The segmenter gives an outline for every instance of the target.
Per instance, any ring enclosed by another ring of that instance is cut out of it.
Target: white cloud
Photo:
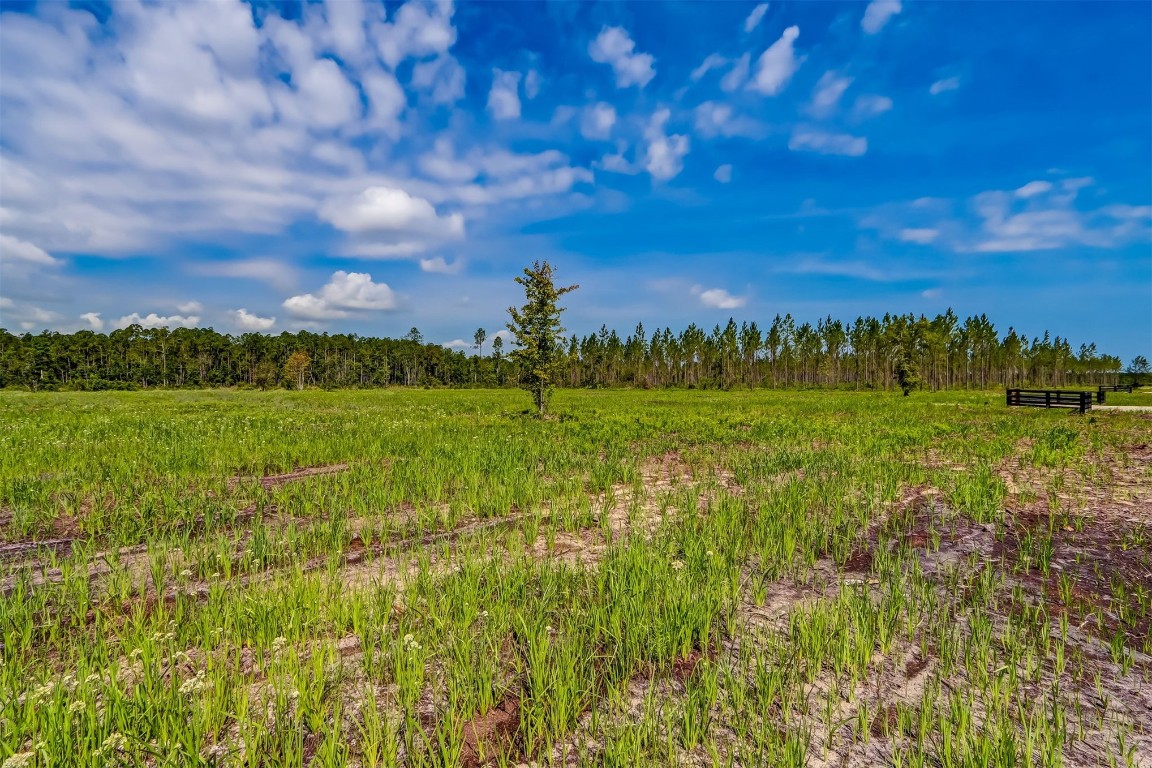
[[[617,142],[617,153],[604,155],[597,164],[599,168],[611,172],[625,174],[634,174],[639,173],[641,169],[638,162],[634,163],[628,160],[625,155],[629,148],[628,142],[621,140]]]
[[[813,91],[812,99],[807,108],[808,112],[818,118],[827,117],[835,111],[842,96],[853,81],[853,78],[842,76],[829,69],[818,81]]]
[[[179,327],[193,328],[197,326],[201,319],[199,315],[183,315],[175,314],[168,316],[161,316],[154,312],[142,317],[138,312],[134,312],[121,318],[115,322],[115,328],[123,328],[133,325],[138,325],[144,328]]]
[[[411,195],[400,189],[380,186],[368,188],[356,196],[329,199],[320,207],[319,217],[337,228],[354,236],[349,252],[354,255],[385,258],[410,256],[425,250],[433,243],[461,239],[464,235],[464,218],[459,212],[440,217],[429,200]]]
[[[451,105],[465,96],[466,70],[450,55],[445,54],[429,61],[419,63],[414,66],[409,84],[414,88],[426,94],[433,104]]]
[[[1135,239],[1148,237],[1152,232],[1152,206],[1111,205],[1092,211],[1079,210],[1074,204],[1079,185],[1043,187],[1046,182],[1034,182],[1021,188],[1028,191],[1022,196],[1019,191],[988,191],[975,196],[971,203],[972,209],[981,220],[980,230],[969,241],[959,243],[959,249],[980,252],[1024,252],[1082,246],[1104,248],[1112,248]]]
[[[754,119],[743,116],[735,115],[732,107],[726,103],[711,101],[706,101],[697,106],[694,112],[696,131],[706,138],[717,136],[742,136],[750,138],[761,136],[764,132],[763,126]]]
[[[457,158],[451,139],[446,136],[440,136],[435,140],[433,150],[420,156],[418,163],[424,173],[439,180],[459,183],[472,181],[479,173],[479,169],[472,163]]]
[[[985,191],[957,205],[945,200],[921,199],[908,204],[893,215],[878,216],[861,221],[862,226],[878,228],[887,237],[923,244],[933,243],[960,253],[1021,253],[1056,249],[1117,248],[1129,243],[1152,240],[1152,206],[1136,206],[1114,203],[1091,209],[1077,199],[1080,190],[1092,183],[1092,179],[1062,179],[1058,181],[1035,181],[1015,189]],[[893,219],[910,221],[910,224],[892,226]]]
[[[248,312],[244,307],[230,311],[228,314],[234,324],[242,330],[255,332],[269,330],[276,322],[276,317],[261,317],[256,314]]]
[[[817,258],[803,258],[785,270],[797,274],[807,274],[846,277],[877,282],[886,282],[898,279],[897,275],[873,265],[861,261],[841,262],[833,262]]]
[[[387,284],[373,282],[371,275],[367,273],[336,271],[317,294],[310,293],[290,297],[283,302],[282,307],[295,317],[308,320],[323,320],[349,317],[353,311],[386,311],[395,309],[397,305],[395,294]]]
[[[1029,198],[1050,192],[1054,186],[1050,182],[1042,180],[1037,180],[1028,183],[1015,190],[1015,196],[1019,198]]]
[[[692,287],[691,293],[699,298],[701,304],[706,307],[718,309],[735,309],[743,307],[747,302],[747,298],[734,296],[722,288],[704,289],[698,285]]]
[[[809,126],[798,126],[792,133],[788,147],[794,151],[808,151],[824,154],[851,156],[861,156],[867,152],[867,139],[846,134],[830,132]]]
[[[731,164],[724,164],[719,166],[714,173],[714,178],[721,183],[726,184],[730,182],[732,178],[732,173],[733,169]]]
[[[189,301],[177,305],[177,312],[187,315],[201,313],[203,309],[203,305],[197,301]]]
[[[279,290],[288,291],[298,282],[297,270],[283,261],[271,258],[252,258],[214,262],[202,262],[189,265],[189,269],[192,273],[205,276],[248,279],[263,282]]]
[[[927,289],[921,292],[921,297],[929,299],[933,299],[938,298],[942,295],[942,290],[937,288],[935,289]]]
[[[728,59],[720,54],[714,53],[706,57],[704,61],[690,73],[690,79],[695,82],[704,77],[709,71],[723,67],[728,63]]]
[[[79,319],[87,323],[90,329],[98,332],[103,330],[104,326],[104,322],[99,312],[88,312],[79,315]]]
[[[360,82],[369,103],[369,113],[368,126],[395,140],[399,137],[401,130],[401,115],[407,107],[407,95],[393,74],[379,69],[372,69],[361,75]],[[346,5],[340,0],[334,0],[335,5]]]
[[[861,22],[862,29],[868,34],[876,34],[885,26],[891,17],[901,12],[902,8],[900,0],[872,0],[867,7]]]
[[[599,102],[584,109],[581,116],[580,127],[581,134],[589,140],[609,138],[617,119],[616,109],[610,104],[603,102]]]
[[[29,331],[46,328],[61,319],[58,313],[28,304],[18,305],[10,298],[0,296],[0,309],[4,313],[0,318],[0,324],[9,320],[15,320],[22,330]]]
[[[761,3],[754,8],[746,18],[743,26],[745,33],[750,33],[760,24],[769,7],[769,3]]]
[[[763,94],[772,96],[781,92],[800,64],[796,57],[793,44],[799,35],[799,27],[794,25],[785,29],[780,38],[764,51],[758,59],[756,73],[749,87]]]
[[[615,74],[617,86],[622,88],[634,85],[642,88],[654,78],[655,72],[653,67],[654,59],[650,54],[635,52],[635,44],[627,31],[620,27],[610,27],[604,26],[598,36],[589,44],[588,52],[593,61],[612,65]]]
[[[423,3],[419,2],[407,2],[395,12],[392,23],[380,23],[372,26],[371,35],[383,61],[390,67],[395,68],[405,58],[421,58],[446,53],[456,41],[456,32],[450,21],[454,11],[452,2]]]
[[[359,117],[361,106],[359,93],[347,79],[333,60],[324,58],[313,62],[299,80],[295,99],[290,108],[287,101],[281,102],[281,109],[292,109],[299,110],[298,114],[311,125],[321,129],[334,129],[349,124]]]
[[[0,234],[0,260],[9,261],[18,261],[47,266],[56,266],[61,262],[33,243],[27,242],[6,234]]]
[[[939,80],[931,85],[929,89],[930,94],[935,96],[945,92],[957,90],[960,86],[960,80],[957,76]]]
[[[751,62],[751,58],[750,54],[746,53],[734,61],[731,70],[725,74],[720,83],[721,89],[726,92],[733,92],[743,87],[748,80]]]
[[[519,119],[521,111],[521,105],[518,92],[521,76],[520,72],[494,69],[492,86],[488,97],[487,108],[495,120]]]
[[[868,94],[859,96],[855,101],[852,112],[855,119],[867,119],[884,113],[892,109],[893,103],[890,98],[885,96]]]
[[[539,94],[542,82],[542,77],[540,73],[537,69],[530,69],[526,74],[524,78],[524,91],[525,97],[529,100],[534,100]]]
[[[455,350],[463,350],[471,348],[474,344],[458,338],[447,342],[443,342],[441,346]]]
[[[463,260],[457,259],[452,262],[448,262],[441,256],[430,258],[422,258],[419,262],[421,270],[428,273],[451,274],[456,274],[460,272],[464,265]]]
[[[688,153],[690,145],[688,137],[683,135],[666,135],[664,129],[671,112],[666,108],[660,108],[653,114],[645,131],[645,137],[648,143],[644,168],[657,180],[668,180],[679,174],[683,167],[683,158]]]
[[[936,240],[939,235],[939,230],[934,228],[905,228],[900,230],[899,237],[900,241],[922,244],[928,244]]]
[[[5,234],[49,252],[72,251],[101,255],[148,252],[191,235],[208,241],[220,233],[278,233],[294,221],[311,216],[324,198],[380,183],[363,169],[385,158],[399,134],[408,98],[391,73],[376,63],[370,45],[375,43],[389,68],[416,57],[412,89],[463,94],[463,71],[447,52],[455,39],[451,3],[402,5],[387,23],[381,8],[365,16],[360,5],[340,0],[323,9],[309,5],[298,22],[270,11],[257,22],[248,3],[220,0],[208,5],[179,3],[113,4],[107,24],[97,24],[89,13],[60,6],[38,14],[6,14],[0,29],[0,66],[6,74],[0,93],[5,148],[0,170],[5,182]]]

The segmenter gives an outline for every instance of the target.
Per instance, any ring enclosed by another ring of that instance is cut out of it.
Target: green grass
[[[1125,694],[1149,686],[1151,594],[1138,566],[1095,584],[1088,563],[1069,561],[1076,536],[1097,531],[1112,494],[1148,518],[1148,467],[1127,455],[1152,432],[1140,416],[1004,408],[1000,392],[927,395],[809,392],[559,391],[552,421],[531,418],[522,392],[382,390],[367,392],[0,394],[0,537],[9,552],[0,562],[0,765],[435,766],[578,760],[585,765],[797,765],[838,756],[859,765],[1072,765],[1085,751],[1117,766],[1149,760],[1150,736]],[[1150,518],[1103,543],[1138,565],[1148,539]],[[347,469],[266,486],[259,478],[339,463]],[[63,539],[56,551],[30,543]]]

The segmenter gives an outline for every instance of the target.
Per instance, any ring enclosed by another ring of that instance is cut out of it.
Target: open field
[[[817,766],[1152,765],[1152,415],[1125,412],[1091,414],[1004,408],[1002,392],[916,395],[816,392],[560,391],[554,421],[526,417],[523,392],[382,390],[369,392],[0,394],[0,766],[392,766],[560,765]]]

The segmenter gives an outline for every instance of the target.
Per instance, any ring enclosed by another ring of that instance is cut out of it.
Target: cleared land
[[[110,765],[355,766],[600,765],[1152,765],[1152,415],[1121,411],[1081,415],[1004,407],[1002,393],[919,395],[813,392],[559,392],[553,422],[524,416],[525,396],[517,392],[380,391],[279,393],[0,394],[0,763],[4,766]]]

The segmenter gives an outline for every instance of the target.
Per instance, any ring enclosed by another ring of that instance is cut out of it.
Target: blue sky
[[[132,323],[211,326],[226,333],[309,329],[398,336],[416,325],[429,340],[448,343],[503,328],[506,307],[520,300],[512,278],[533,258],[551,259],[563,280],[580,283],[564,319],[572,331],[724,323],[728,317],[765,323],[787,311],[802,320],[892,312],[988,314],[1002,331],[1052,332],[1129,358],[1152,351],[1152,3],[1041,3],[625,3],[270,3],[4,3],[0,21],[0,325],[15,331],[111,329]]]

